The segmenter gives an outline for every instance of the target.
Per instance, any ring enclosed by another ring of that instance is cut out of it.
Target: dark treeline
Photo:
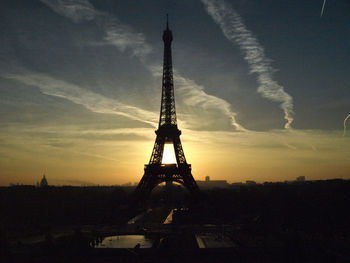
[[[350,212],[350,180],[327,180],[289,183],[269,183],[253,185],[235,185],[230,188],[201,190],[196,199],[179,186],[173,186],[170,196],[165,187],[158,187],[142,207],[136,207],[132,195],[134,187],[51,187],[39,188],[28,186],[0,187],[0,243],[8,244],[17,237],[30,236],[41,234],[49,234],[55,229],[75,229],[88,225],[97,226],[120,225],[122,229],[127,220],[149,207],[170,206],[180,208],[173,218],[174,230],[178,225],[178,238],[182,238],[181,226],[186,228],[189,235],[193,229],[198,229],[202,226],[211,225],[219,235],[224,233],[238,246],[226,253],[240,256],[253,255],[253,261],[261,256],[273,255],[280,259],[285,257],[297,259],[301,258],[316,262],[333,258],[344,259],[350,258]],[[81,245],[71,246],[82,237],[78,229],[73,236],[63,242],[75,249]]]
[[[132,215],[133,211],[129,210],[130,195],[133,191],[133,187],[69,187],[71,186],[38,188],[31,186],[14,186],[10,187],[0,187],[0,210],[1,212],[0,223],[2,230],[10,234],[20,233],[21,235],[26,234],[33,234],[36,232],[45,232],[54,227],[70,225],[80,225],[117,224],[121,224]]]
[[[190,222],[198,224],[234,224],[253,219],[261,224],[288,229],[310,230],[321,227],[325,229],[348,229],[350,224],[350,180],[327,180],[298,183],[268,183],[249,186],[243,185],[225,189],[216,189],[202,190],[198,202],[193,205],[192,197],[179,186],[172,192],[179,206],[191,204]],[[67,225],[122,224],[136,212],[136,208],[131,204],[134,187],[56,187],[38,188],[30,186],[13,186],[11,187],[0,187],[0,198],[1,224],[3,231],[40,229]],[[157,206],[169,201],[159,189],[153,192],[148,205]]]
[[[254,248],[253,251],[259,251],[263,257],[272,254],[281,258],[285,257],[292,261],[298,262],[300,258],[310,260],[307,262],[317,262],[350,259],[349,249],[350,245],[350,180],[327,180],[320,181],[297,183],[267,183],[262,185],[248,186],[240,186],[234,189],[214,189],[205,191],[202,196],[200,205],[191,209],[187,215],[178,217],[178,221],[190,221],[202,224],[210,224],[221,225],[223,229],[239,247],[240,252]]]
[[[299,183],[271,183],[259,184],[252,186],[247,186],[243,185],[235,188],[206,190],[201,197],[201,204],[197,209],[198,218],[196,218],[196,222],[209,223],[221,223],[230,224],[252,216],[261,223],[268,224],[285,228],[312,228],[322,224],[322,227],[343,228],[349,227],[350,223],[350,180],[326,180],[324,181],[310,181]]]

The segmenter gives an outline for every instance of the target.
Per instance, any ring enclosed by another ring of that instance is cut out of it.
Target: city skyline
[[[14,183],[35,184],[45,171],[51,184],[89,184],[112,185],[139,181],[143,172],[143,165],[148,162],[154,142],[160,107],[163,47],[161,36],[165,22],[165,14],[169,12],[169,23],[174,35],[173,48],[174,83],[176,105],[179,127],[183,134],[181,138],[188,162],[192,164],[194,178],[200,180],[209,175],[214,180],[224,179],[233,182],[252,180],[259,182],[293,180],[300,175],[310,179],[350,178],[350,135],[346,131],[346,124],[350,111],[349,70],[350,44],[347,12],[349,5],[345,0],[335,3],[315,1],[304,3],[268,1],[264,4],[257,1],[130,1],[121,4],[114,1],[62,0],[23,1],[18,0],[1,2],[2,36],[0,70],[0,113],[0,186]]]

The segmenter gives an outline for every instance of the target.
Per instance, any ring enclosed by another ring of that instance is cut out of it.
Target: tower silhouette
[[[187,163],[180,139],[181,132],[177,126],[177,122],[175,106],[172,63],[171,44],[173,39],[172,32],[169,28],[168,23],[168,15],[167,18],[166,28],[163,33],[164,48],[163,67],[162,89],[162,93],[160,115],[158,128],[155,132],[157,136],[155,142],[149,164],[145,165],[144,174],[136,189],[137,194],[144,197],[148,196],[154,187],[163,182],[177,182],[183,185],[192,193],[196,192],[198,187],[191,173],[191,165]],[[162,164],[164,146],[166,143],[173,144],[176,160],[176,164]]]

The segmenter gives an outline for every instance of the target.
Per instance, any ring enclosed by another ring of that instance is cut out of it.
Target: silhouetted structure
[[[158,130],[154,131],[157,135],[151,157],[148,165],[145,165],[144,174],[136,190],[137,194],[144,197],[148,196],[154,187],[163,182],[177,182],[183,185],[192,193],[196,191],[198,187],[191,173],[191,165],[187,163],[181,143],[180,138],[181,132],[177,126],[177,121],[175,107],[174,91],[172,66],[171,43],[173,39],[172,32],[168,26],[168,18],[166,28],[163,33],[164,49],[163,71],[162,88],[162,94],[160,116]],[[166,143],[173,144],[177,164],[162,164],[163,151]]]
[[[246,185],[256,185],[257,183],[255,181],[251,180],[247,180],[246,183]]]
[[[205,181],[196,180],[198,186],[202,189],[219,188],[226,188],[230,186],[227,182],[226,180],[210,180],[210,176],[206,176],[205,179]]]
[[[305,181],[305,176],[298,176],[296,179],[296,181],[303,182]]]
[[[46,179],[45,174],[44,174],[39,186],[42,187],[47,187],[48,185],[48,183]]]

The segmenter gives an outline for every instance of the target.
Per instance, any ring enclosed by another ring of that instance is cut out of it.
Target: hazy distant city
[[[244,182],[236,182],[230,183],[226,180],[211,180],[210,176],[206,176],[203,180],[196,180],[196,182],[200,188],[221,188],[232,187],[242,185],[254,185],[259,184],[278,183],[282,183],[280,182],[264,182],[262,183],[256,182],[252,180],[247,180]],[[86,184],[64,184],[60,185],[50,185],[53,186],[79,186],[83,187],[94,186],[102,186],[109,187],[108,185]],[[47,179],[45,174],[44,174],[41,180],[36,183],[35,186],[38,187],[44,187],[49,186]],[[282,182],[284,183],[303,182],[307,181],[305,176],[298,176],[295,180],[287,181],[288,180]],[[119,185],[109,185],[111,186],[115,186],[128,187],[137,186],[139,182],[129,182]],[[19,186],[19,185],[23,186],[25,184],[19,183],[10,183],[9,187],[10,186]],[[334,178],[334,180],[344,180],[341,178]]]

